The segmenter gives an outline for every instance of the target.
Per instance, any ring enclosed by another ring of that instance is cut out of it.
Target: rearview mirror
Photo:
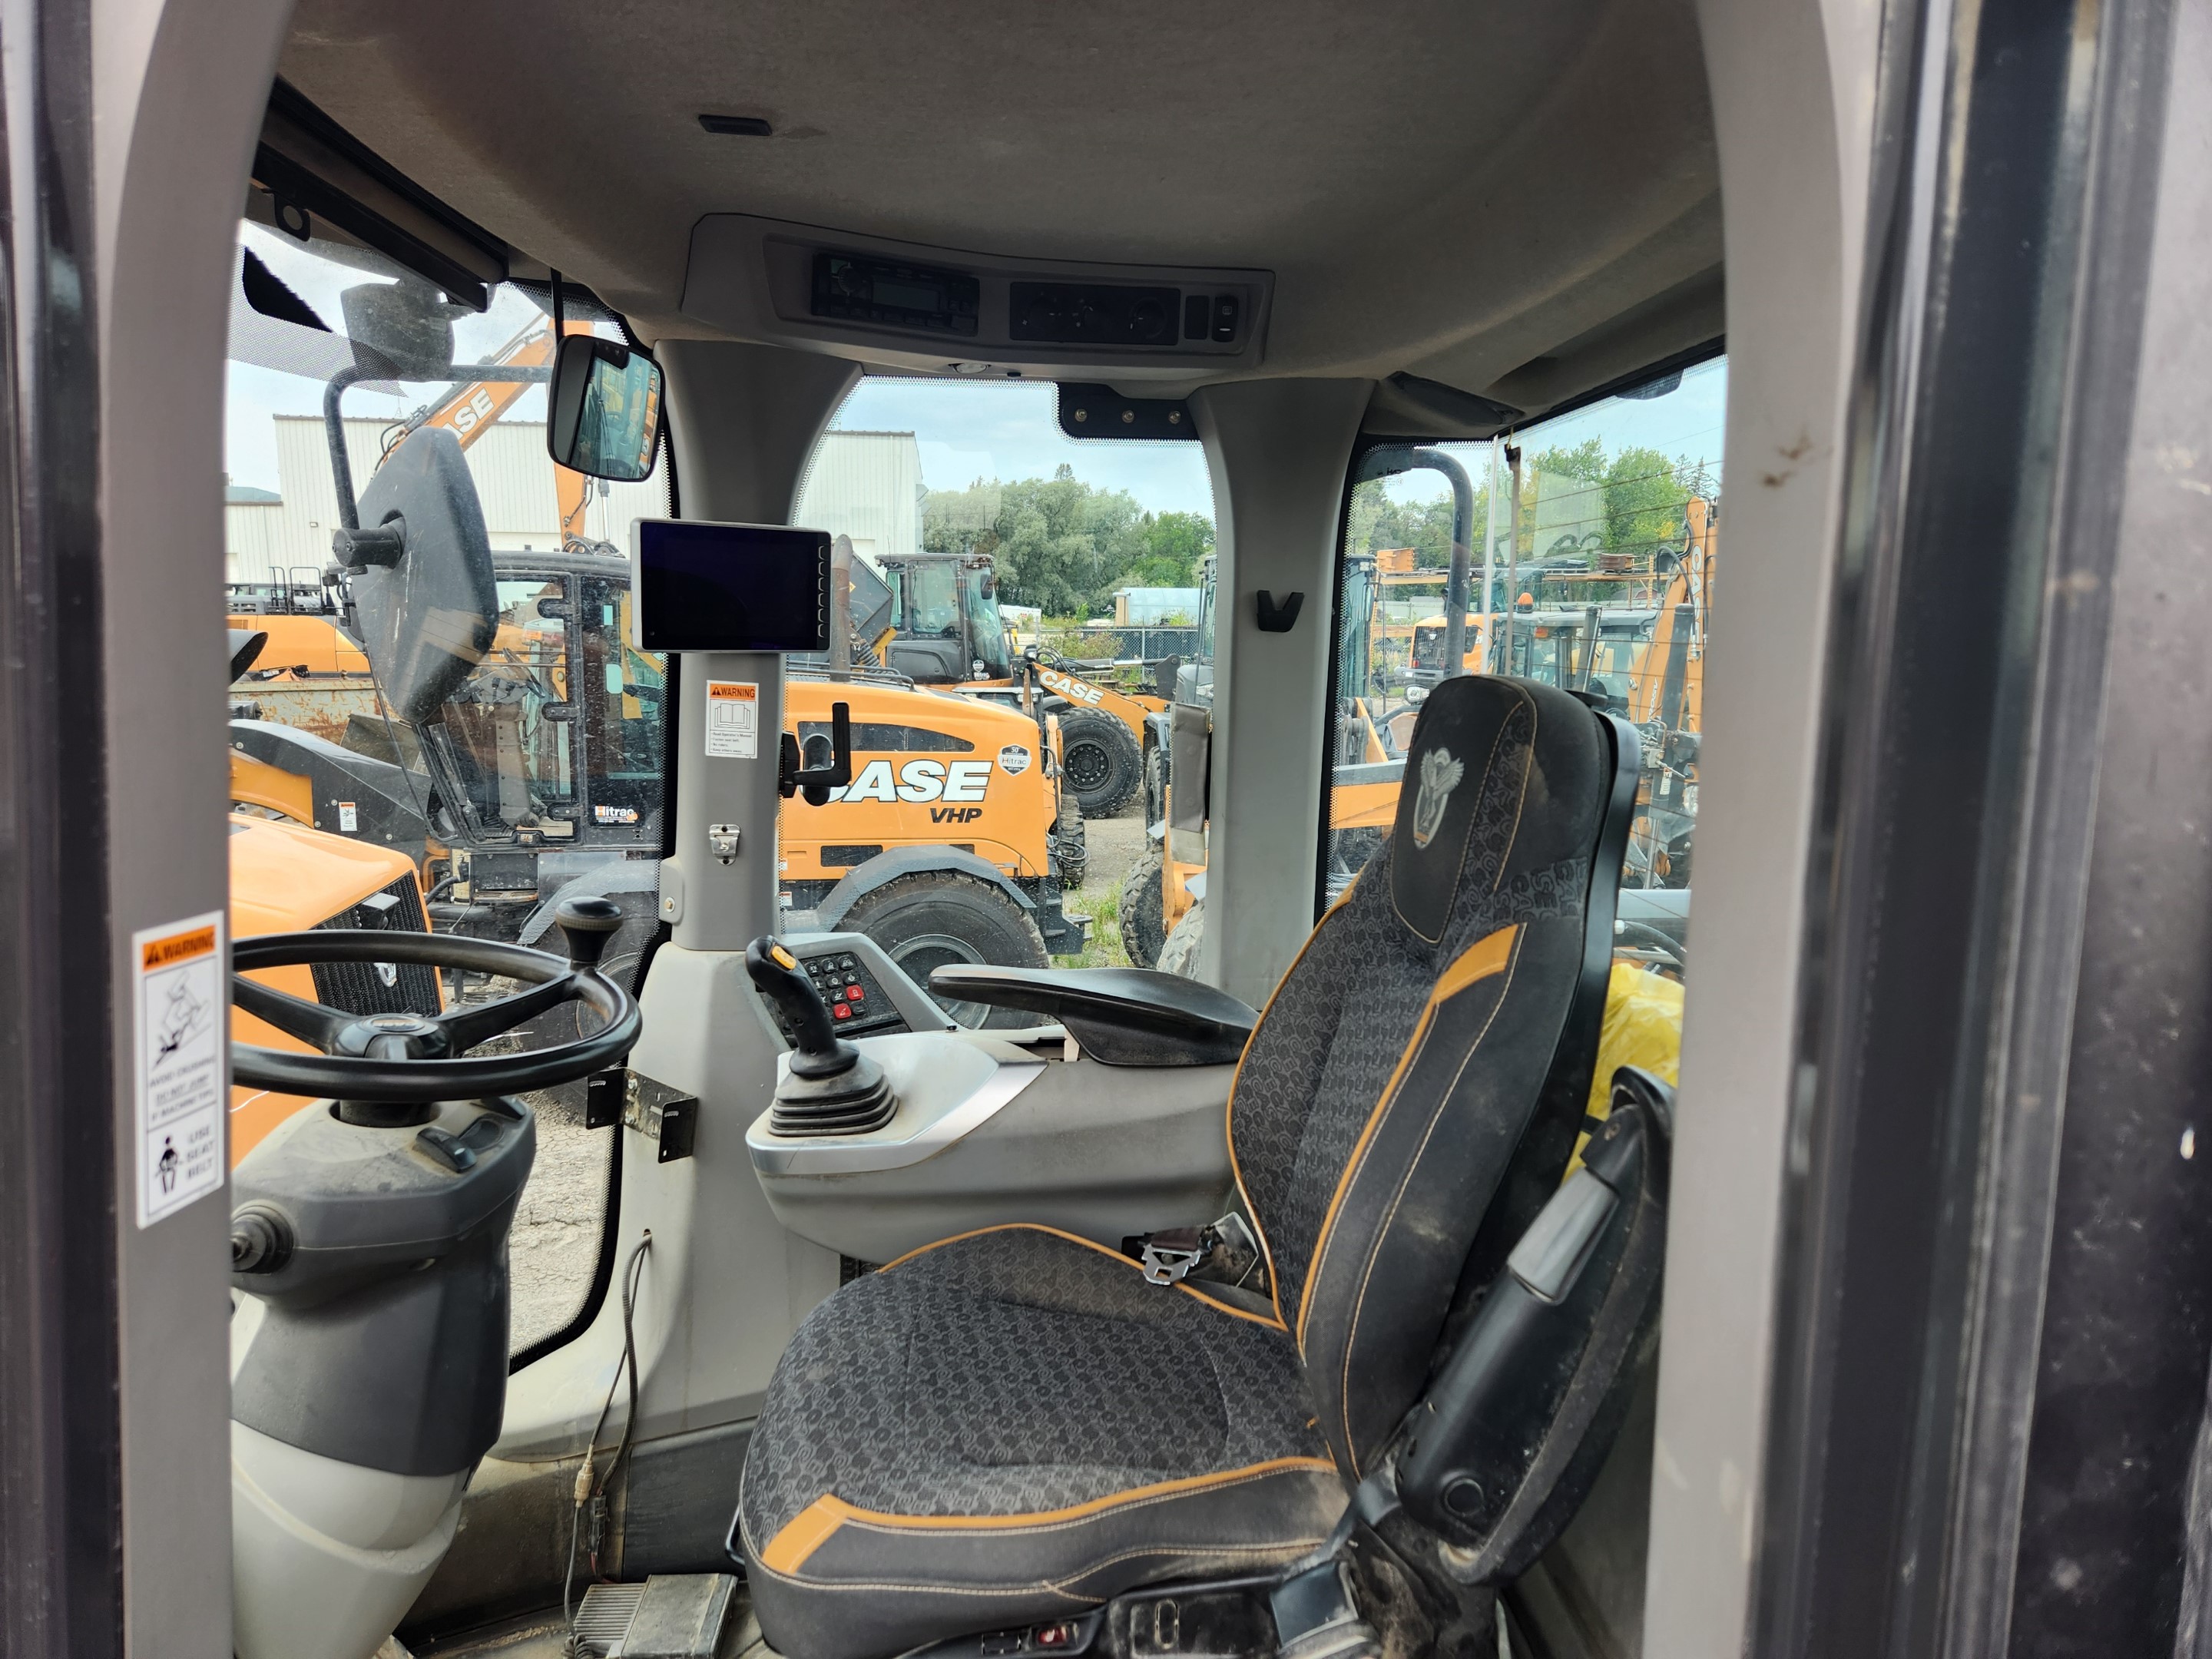
[[[553,373],[548,435],[549,453],[556,464],[599,478],[625,482],[641,481],[651,473],[658,441],[661,391],[661,370],[651,358],[624,345],[586,335],[569,335],[561,341]]]

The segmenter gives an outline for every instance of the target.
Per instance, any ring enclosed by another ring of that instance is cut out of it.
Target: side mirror
[[[361,531],[334,532],[333,554],[349,574],[360,639],[396,716],[416,726],[440,718],[442,707],[494,642],[499,607],[489,538],[477,495],[458,439],[443,427],[424,426],[403,441],[380,466],[360,500]]]
[[[550,392],[550,417],[547,428],[549,453],[556,464],[595,477],[623,482],[641,481],[650,474],[659,439],[662,376],[653,360],[620,343],[583,334],[562,337],[555,362]]]

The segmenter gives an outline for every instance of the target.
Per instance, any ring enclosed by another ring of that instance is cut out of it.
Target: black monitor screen
[[[826,649],[830,538],[826,532],[777,526],[641,520],[633,524],[634,640],[639,648],[657,652],[817,652]]]

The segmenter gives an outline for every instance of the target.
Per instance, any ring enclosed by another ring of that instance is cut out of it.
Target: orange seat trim
[[[906,1530],[991,1532],[1081,1521],[1131,1504],[1227,1486],[1280,1473],[1307,1471],[1337,1476],[1334,1462],[1322,1458],[1286,1457],[1206,1475],[1183,1478],[1121,1491],[1063,1509],[1002,1516],[914,1516],[868,1510],[825,1493],[784,1526],[762,1553],[761,1564],[770,1571],[787,1575],[798,1571],[820,1547],[848,1523]]]

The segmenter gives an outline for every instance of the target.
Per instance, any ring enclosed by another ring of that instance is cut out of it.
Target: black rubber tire
[[[1161,842],[1147,838],[1142,854],[1126,875],[1117,910],[1123,950],[1132,965],[1149,969],[1157,965],[1165,935],[1164,915],[1164,848]]]
[[[1143,755],[1137,738],[1120,720],[1096,710],[1069,708],[1060,712],[1062,787],[1073,793],[1086,818],[1105,818],[1117,814],[1140,792],[1143,781]]]
[[[941,870],[900,877],[857,899],[839,925],[841,930],[866,933],[927,991],[929,972],[937,966],[962,963],[1041,969],[1053,965],[1035,921],[1000,889],[975,877]],[[1011,1029],[1041,1023],[1039,1016],[1021,1011],[948,1003],[945,1011],[959,1023],[974,1028]]]
[[[1198,977],[1198,957],[1204,933],[1205,918],[1203,901],[1194,902],[1168,933],[1155,966],[1161,970],[1194,979]]]
[[[1072,789],[1061,789],[1059,813],[1054,832],[1054,849],[1062,890],[1071,891],[1081,889],[1087,872],[1087,848],[1083,811]]]

